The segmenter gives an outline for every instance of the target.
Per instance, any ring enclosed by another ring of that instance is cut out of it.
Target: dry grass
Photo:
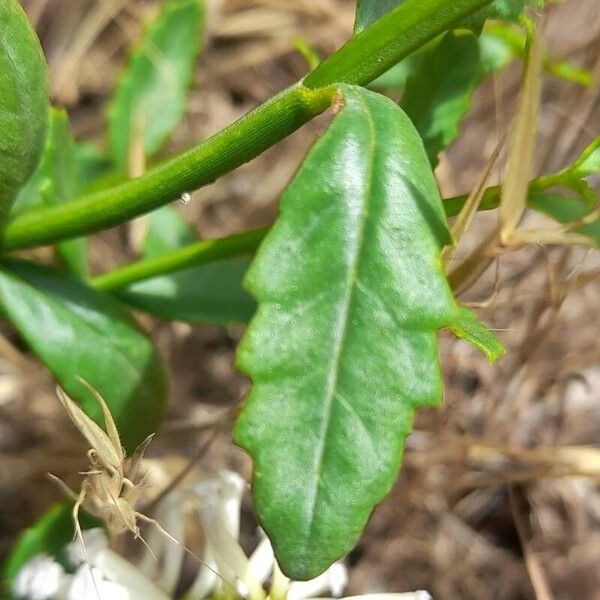
[[[440,600],[550,598],[578,600],[600,598],[600,345],[600,273],[597,254],[577,249],[531,247],[500,258],[497,278],[491,268],[465,299],[480,304],[479,314],[506,343],[508,354],[493,367],[465,344],[444,335],[440,344],[446,391],[443,408],[421,412],[408,442],[404,468],[391,496],[377,508],[362,540],[350,556],[352,592],[428,589]],[[185,147],[213,133],[307,71],[302,57],[290,50],[292,36],[299,35],[324,55],[343,43],[352,27],[352,2],[339,0],[211,0],[206,50],[200,62],[187,116],[169,150]],[[10,330],[4,327],[0,349],[0,551],[4,554],[20,529],[39,515],[56,492],[42,475],[48,470],[68,479],[83,465],[74,456],[84,456],[76,432],[68,430],[53,394],[51,380],[30,357]],[[125,51],[157,4],[139,0],[30,0],[25,3],[40,32],[49,61],[55,100],[68,106],[77,137],[101,138],[103,107],[124,59]],[[168,423],[155,442],[154,453],[162,457],[192,455],[206,438],[207,426],[242,399],[246,383],[231,369],[232,354],[242,329],[193,328],[179,324],[163,324],[144,318],[172,368],[172,406]],[[213,185],[194,194],[194,201],[182,209],[207,238],[270,222],[276,214],[275,200],[324,122],[317,120],[271,151]],[[446,195],[469,190],[479,176],[514,110],[518,81],[518,66],[481,88],[460,139],[442,161],[437,174]],[[564,82],[548,81],[544,86],[535,167],[542,173],[568,163],[597,132],[600,119],[600,85],[584,91]],[[547,25],[551,53],[569,58],[600,73],[600,14],[597,0],[572,0],[552,8]],[[101,271],[132,256],[120,229],[95,237],[92,254],[93,270]],[[249,475],[249,461],[222,435],[203,459],[201,468],[232,467]],[[475,218],[478,233],[496,221],[488,215]]]

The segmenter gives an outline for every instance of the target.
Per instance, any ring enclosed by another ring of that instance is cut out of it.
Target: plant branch
[[[213,240],[196,242],[154,258],[140,260],[91,279],[89,283],[94,287],[105,291],[112,291],[123,288],[133,283],[160,275],[215,261],[253,253],[257,248],[269,229],[262,228]]]
[[[106,291],[115,291],[142,280],[191,267],[216,261],[254,253],[270,229],[262,228],[213,240],[197,242],[155,258],[139,260],[91,279],[90,284],[98,289]],[[501,186],[492,186],[485,190],[478,211],[498,209],[500,198]],[[542,191],[563,182],[559,178],[560,174],[538,177],[530,183],[529,192]],[[452,217],[458,214],[467,200],[467,194],[443,200],[443,204],[447,216]]]
[[[206,185],[257,156],[324,111],[331,103],[335,84],[342,82],[364,85],[370,82],[394,64],[471,13],[488,4],[492,0],[407,0],[351,40],[317,67],[307,78],[277,95],[219,133],[192,149],[167,161],[141,176],[110,189],[83,196],[61,206],[36,209],[16,217],[6,225],[1,246],[6,250],[33,247],[87,234],[114,226],[173,201],[184,193]]]

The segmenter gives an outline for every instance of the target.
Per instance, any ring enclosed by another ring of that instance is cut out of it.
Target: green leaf
[[[532,209],[545,214],[556,221],[562,224],[566,224],[579,220],[593,212],[595,207],[589,205],[589,203],[580,198],[574,198],[546,192],[535,192],[528,195],[528,207]],[[599,249],[600,247],[600,220],[595,220],[592,222],[574,229],[575,232],[584,234],[594,239]]]
[[[451,327],[452,332],[458,337],[467,341],[484,353],[490,363],[493,363],[505,353],[505,348],[487,328],[478,322],[474,314],[470,311],[462,308],[459,312],[457,317]]]
[[[589,145],[586,148],[581,155],[572,165],[569,169],[570,173],[576,177],[581,179],[587,177],[600,173],[600,135]]]
[[[72,503],[62,502],[52,505],[46,512],[34,525],[23,532],[12,549],[8,558],[3,567],[3,578],[5,587],[9,588],[11,582],[22,567],[35,556],[42,553],[52,556],[57,556],[65,545],[73,541],[75,535],[72,514]],[[80,522],[82,529],[86,529],[99,526],[98,521],[82,511],[80,515]]]
[[[110,177],[114,166],[110,157],[101,149],[91,143],[84,142],[76,145],[75,151],[77,159],[80,185],[83,190],[93,189],[98,181]],[[110,186],[101,185],[100,190]]]
[[[193,229],[176,210],[168,206],[166,206],[147,215],[147,229],[143,245],[142,253],[144,258],[152,258],[160,256],[167,252],[197,241],[198,237],[196,233]]]
[[[543,5],[543,0],[496,0],[487,6],[477,11],[472,15],[463,21],[463,25],[479,30],[483,25],[486,19],[496,19],[501,20],[514,21],[518,19],[527,4],[532,4],[538,6]],[[357,0],[356,5],[356,15],[354,29],[355,34],[358,33],[382,16],[404,2],[404,0]]]
[[[49,102],[48,97],[45,60],[37,37],[30,25],[24,12],[16,0],[3,0],[0,4],[0,225],[5,220],[18,191],[31,175],[40,157],[46,135]]]
[[[200,0],[171,0],[166,3],[158,16],[149,26],[139,47],[134,51],[116,90],[109,111],[109,131],[112,153],[117,163],[123,171],[127,170],[129,148],[137,130],[143,134],[143,146],[146,156],[155,153],[169,137],[184,113],[186,92],[192,76],[194,63],[199,50],[203,13]]]
[[[524,46],[517,52],[513,44],[509,44],[505,36],[497,35],[498,31],[497,29],[490,30],[484,29],[479,37],[480,56],[482,71],[485,75],[500,71],[512,60],[518,56],[524,56]],[[525,42],[525,37],[523,34],[523,45]]]
[[[282,571],[294,579],[312,578],[353,547],[375,504],[388,493],[399,470],[404,439],[410,429],[414,409],[439,403],[441,386],[436,330],[454,323],[460,315],[441,267],[440,248],[451,241],[440,197],[420,136],[406,115],[392,100],[361,88],[341,86],[344,107],[309,154],[281,200],[281,216],[265,239],[247,276],[245,283],[260,305],[237,352],[238,367],[252,378],[253,387],[235,427],[234,441],[249,452],[254,462],[253,491],[257,516],[272,541]]]
[[[473,29],[479,31],[487,19],[492,19],[508,21],[516,21],[529,4],[540,8],[543,4],[543,0],[495,0],[494,2],[476,12],[464,21],[464,25]]]
[[[242,281],[251,260],[242,257],[228,260],[222,260],[173,273],[152,278],[133,284],[117,294],[121,299],[134,307],[165,319],[183,321],[191,323],[211,323],[224,325],[234,322],[245,322],[253,315],[256,306],[254,300],[242,287]],[[164,207],[148,215],[148,229],[144,244],[143,253],[145,258],[157,257],[167,252],[197,241],[198,237],[191,227],[186,223],[177,211],[169,207]]]
[[[74,199],[79,191],[79,183],[78,164],[74,142],[69,131],[68,118],[64,111],[51,108],[48,133],[43,153],[37,168],[26,184],[19,193],[10,214],[17,215],[40,206],[55,206]],[[62,242],[57,245],[58,252],[70,271],[84,278],[87,271],[87,244],[85,238]]]
[[[472,95],[482,76],[482,69],[477,38],[472,33],[451,31],[447,33],[432,47],[426,52],[416,72],[408,79],[401,103],[402,108],[411,119],[422,137],[430,160],[434,165],[437,161],[437,156],[457,135],[460,121],[470,108]]]
[[[524,58],[526,54],[526,35],[523,30],[510,23],[501,23],[495,22],[485,26],[479,38],[482,64],[485,74],[502,69],[512,58]],[[593,84],[593,74],[587,70],[565,61],[546,56],[544,60],[544,68],[546,72],[554,77],[586,86]]]
[[[130,453],[148,435],[156,430],[164,415],[166,403],[166,381],[165,368],[152,343],[118,302],[109,296],[91,289],[71,278],[59,276],[51,271],[28,263],[13,261],[5,261],[0,272],[0,303],[6,315],[33,351],[50,370],[68,394],[80,403],[91,417],[102,423],[100,408],[77,378],[81,377],[92,384],[105,399],[119,429],[124,446]]]
[[[356,15],[354,28],[354,32],[358,33],[367,27],[373,22],[391,10],[396,6],[403,2],[403,0],[357,0],[356,5]]]

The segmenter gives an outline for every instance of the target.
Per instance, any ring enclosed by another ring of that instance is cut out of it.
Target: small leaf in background
[[[76,145],[75,150],[78,167],[79,177],[79,182],[82,190],[88,191],[95,188],[99,181],[103,182],[100,189],[103,189],[111,185],[105,185],[104,179],[111,176],[114,166],[112,160],[104,151],[93,144],[87,142],[83,142]],[[122,175],[118,178],[122,181]]]
[[[0,302],[6,315],[32,350],[49,369],[68,394],[80,403],[86,412],[99,423],[103,422],[98,404],[78,379],[82,378],[94,386],[106,401],[117,424],[126,450],[131,451],[159,426],[164,414],[166,405],[166,375],[163,363],[152,343],[118,302],[107,295],[90,289],[72,278],[60,276],[47,269],[24,262],[5,261],[0,272]]]
[[[79,181],[78,164],[74,142],[70,134],[67,115],[63,110],[51,109],[50,113],[48,133],[43,153],[37,168],[27,183],[20,191],[13,206],[11,214],[16,215],[41,206],[54,206],[74,199],[79,191]],[[58,253],[70,271],[84,278],[87,271],[87,241],[83,238],[58,243],[57,248]]]
[[[0,4],[0,129],[2,133],[0,137],[0,225],[6,219],[18,191],[26,182],[35,168],[43,149],[47,126],[49,103],[47,85],[46,65],[39,42],[22,9],[16,0],[3,0]]]
[[[432,164],[436,165],[439,152],[450,144],[458,134],[459,123],[470,108],[472,95],[482,77],[482,70],[477,39],[472,33],[453,31],[449,31],[425,53],[417,70],[408,78],[402,99],[401,106],[412,121],[423,139],[427,153]]]
[[[123,172],[127,171],[130,144],[137,129],[143,136],[143,149],[146,156],[156,152],[169,137],[184,113],[186,92],[191,80],[194,63],[200,47],[200,38],[203,19],[203,11],[200,0],[172,0],[166,2],[158,16],[149,26],[138,48],[134,50],[129,63],[116,90],[109,109],[109,135],[113,157]]]
[[[512,58],[524,58],[526,53],[526,36],[524,30],[511,23],[493,22],[486,25],[479,38],[483,69],[486,74],[502,69]],[[554,58],[546,55],[543,62],[545,72],[554,77],[585,86],[590,86],[593,82],[593,74],[588,70],[577,66],[567,61]]]
[[[532,192],[528,198],[528,207],[544,214],[561,224],[565,224],[577,222],[589,215],[594,214],[594,207],[591,207],[585,200],[578,198],[573,198],[545,192]],[[600,250],[600,219],[594,219],[593,222],[574,228],[575,232],[588,236],[594,240]]]
[[[176,209],[166,206],[149,214],[148,219],[146,233],[143,243],[142,253],[144,258],[152,258],[160,256],[170,251],[197,241],[198,237],[192,227],[188,224]]]
[[[190,323],[211,323],[224,325],[234,322],[245,322],[253,315],[256,306],[254,300],[242,287],[242,281],[250,262],[250,258],[237,258],[223,260],[148,279],[131,285],[117,294],[121,299],[137,309],[148,312],[165,319],[183,321]],[[148,215],[148,227],[143,249],[144,258],[157,257],[167,252],[197,241],[198,237],[177,211],[170,207],[164,207]]]
[[[480,56],[482,71],[485,76],[501,70],[505,67],[515,58],[523,55],[517,53],[513,45],[508,43],[504,36],[496,35],[497,29],[490,30],[486,27],[479,36]]]
[[[6,588],[10,589],[10,584],[21,567],[36,555],[43,554],[56,557],[67,544],[73,541],[75,534],[72,514],[73,504],[68,502],[61,502],[51,506],[43,516],[32,526],[22,533],[12,549],[2,571],[3,580]],[[80,523],[83,530],[99,526],[98,521],[85,513],[80,514]]]
[[[357,0],[356,5],[356,13],[354,29],[355,34],[358,33],[382,16],[403,2],[405,0]]]
[[[275,549],[282,571],[294,579],[312,578],[353,547],[375,504],[389,492],[399,469],[404,440],[411,426],[414,409],[439,403],[442,394],[436,335],[437,330],[462,318],[441,268],[440,248],[450,240],[440,196],[419,134],[402,110],[391,100],[361,88],[342,86],[343,108],[311,151],[281,199],[281,215],[266,238],[245,280],[260,305],[237,352],[238,367],[252,378],[253,387],[236,424],[234,441],[249,452],[254,462],[253,488],[255,510]]]
[[[600,173],[600,137],[598,137],[589,145],[586,148],[581,155],[572,165],[569,169],[570,173],[576,177],[581,179]]]
[[[508,21],[516,21],[528,5],[539,7],[543,5],[543,0],[494,0],[492,3],[476,12],[464,21],[464,25],[473,29],[479,31],[487,19],[494,19]]]

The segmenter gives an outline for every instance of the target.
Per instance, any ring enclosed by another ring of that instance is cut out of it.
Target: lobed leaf
[[[75,144],[69,130],[68,119],[65,111],[51,108],[50,111],[48,132],[42,156],[36,169],[18,195],[12,208],[11,216],[17,215],[32,209],[44,206],[55,206],[75,198],[79,190],[79,170]],[[84,278],[87,271],[87,243],[84,237],[59,243],[57,247],[58,253],[70,271]]]
[[[415,408],[438,404],[442,393],[435,332],[464,319],[441,269],[440,248],[451,241],[440,197],[420,136],[402,110],[387,98],[360,88],[342,86],[343,107],[323,137],[316,144],[282,197],[280,217],[266,238],[246,278],[246,285],[260,305],[237,351],[238,367],[252,378],[253,387],[236,424],[234,441],[248,451],[254,460],[253,491],[258,518],[272,541],[282,571],[294,579],[312,578],[353,547],[375,504],[387,494],[399,469],[404,439],[410,429]]]
[[[120,298],[135,308],[155,315],[165,319],[183,321],[191,323],[213,323],[222,325],[234,322],[246,322],[255,311],[255,302],[242,286],[242,280],[250,262],[248,258],[243,257],[234,259],[222,260],[137,282],[118,292]],[[148,215],[148,228],[144,243],[143,253],[145,258],[152,258],[199,240],[196,234],[175,209],[164,207]]]
[[[163,417],[166,404],[166,377],[163,363],[151,342],[117,301],[106,295],[91,289],[71,278],[59,276],[51,271],[32,264],[15,261],[3,261],[0,272],[0,302],[6,315],[33,351],[50,370],[67,393],[79,403],[87,414],[98,423],[103,423],[103,415],[99,405],[78,378],[82,378],[94,386],[106,401],[117,425],[126,451],[131,452],[151,433],[155,432]]]
[[[45,60],[37,37],[19,3],[15,0],[3,0],[0,4],[0,224],[6,219],[18,191],[31,175],[41,155],[46,134],[49,103],[47,85]]]
[[[156,152],[168,138],[185,112],[185,97],[193,72],[193,66],[200,46],[200,36],[203,20],[203,10],[200,0],[171,0],[165,3],[159,15],[149,26],[139,46],[134,52],[115,92],[109,111],[108,127],[112,154],[122,171],[127,171],[129,147],[137,132],[142,136],[144,155],[150,155]]]

